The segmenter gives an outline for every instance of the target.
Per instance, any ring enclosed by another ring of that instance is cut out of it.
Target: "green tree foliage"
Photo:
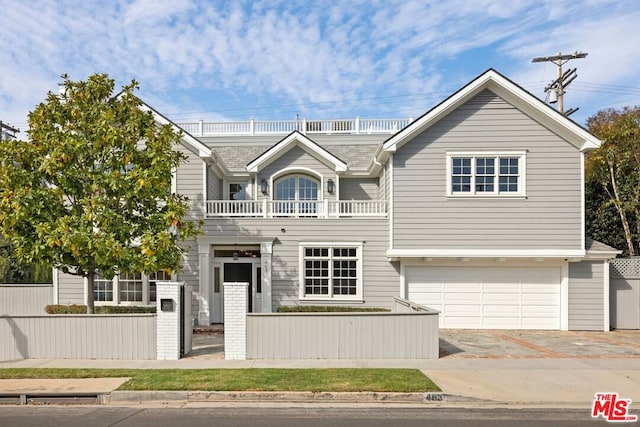
[[[587,120],[589,130],[603,141],[603,145],[588,156],[586,166],[587,228],[594,238],[621,249],[625,247],[625,255],[634,256],[638,254],[638,239],[640,228],[640,107],[625,107],[620,110],[610,109],[601,111]],[[618,216],[615,221],[613,215]]]
[[[13,246],[16,258],[22,263],[30,264],[36,262],[52,265],[66,272],[87,278],[89,300],[87,312],[93,313],[93,284],[96,273],[108,278],[125,271],[139,271],[150,273],[162,270],[171,271],[179,269],[183,250],[178,241],[194,236],[197,232],[196,225],[183,220],[188,211],[188,199],[170,192],[172,172],[184,160],[183,155],[174,149],[180,137],[169,125],[158,126],[151,112],[141,108],[141,102],[133,93],[138,87],[134,80],[114,97],[114,81],[105,74],[94,74],[85,81],[71,81],[64,75],[64,89],[61,95],[51,93],[29,115],[29,141],[2,141],[0,148],[0,231]]]

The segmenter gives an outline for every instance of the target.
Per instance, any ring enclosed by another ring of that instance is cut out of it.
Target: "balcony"
[[[206,122],[202,121],[177,123],[182,129],[195,136],[258,135],[286,135],[294,131],[298,131],[304,134],[394,134],[412,122],[413,118],[389,119],[362,119],[358,117],[353,119],[311,120],[304,119],[285,121],[262,121],[258,120],[223,122]]]
[[[285,217],[294,218],[383,218],[387,216],[387,201],[353,200],[338,201],[334,200],[312,201],[273,201],[264,199],[262,200],[248,200],[244,201],[230,200],[214,200],[206,202],[206,213],[209,218],[223,217],[228,218],[281,218]]]

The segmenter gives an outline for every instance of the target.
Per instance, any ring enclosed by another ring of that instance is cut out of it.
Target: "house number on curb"
[[[423,401],[432,402],[439,402],[444,401],[444,393],[425,393],[423,397]]]

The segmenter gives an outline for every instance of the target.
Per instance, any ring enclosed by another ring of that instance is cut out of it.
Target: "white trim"
[[[395,155],[391,154],[388,161],[389,167],[389,205],[388,209],[389,215],[389,251],[394,251],[394,187],[393,189],[394,181],[394,156]],[[386,185],[386,182],[383,184]]]
[[[59,303],[59,270],[54,267],[52,269],[52,285],[53,299],[52,301],[54,305],[60,304]]]
[[[172,167],[171,186],[171,193],[173,194],[177,194],[177,169],[175,166],[173,169]]]
[[[610,332],[610,265],[609,260],[604,260],[603,263],[604,287],[603,291],[604,295],[604,306],[603,317],[604,315],[603,324],[603,332]]]
[[[84,296],[83,297],[84,305],[88,305],[88,278],[83,276],[83,292]],[[94,302],[94,307],[95,305],[95,300]]]
[[[162,125],[170,125],[174,131],[182,133],[181,140],[196,151],[200,157],[212,157],[212,152],[207,146],[170,120],[165,117],[147,104],[141,101],[140,109],[145,112],[151,112],[156,122]]]
[[[400,285],[399,294],[400,298],[408,299],[408,290],[406,286],[406,265],[404,262],[400,262]]]
[[[299,272],[298,276],[299,282],[299,292],[298,297],[299,301],[333,301],[338,302],[342,301],[355,302],[363,302],[363,273],[364,255],[363,250],[364,246],[364,242],[350,242],[299,242]],[[328,272],[330,296],[315,295],[305,296],[304,271],[305,270],[304,263],[304,249],[309,247],[315,247],[328,248],[328,256],[329,260],[333,260],[332,249],[336,247],[349,248],[356,248],[356,267],[357,271],[356,284],[356,295],[332,295],[332,273],[333,267],[329,265]]]
[[[446,197],[451,198],[526,198],[526,182],[527,150],[522,150],[481,151],[446,151]],[[499,159],[507,157],[513,158],[518,157],[518,192],[499,192]],[[476,165],[475,159],[479,157],[495,159],[494,192],[481,192],[477,193],[475,190]],[[452,158],[467,158],[471,159],[471,175],[470,192],[452,192]]]
[[[569,320],[569,264],[568,262],[564,262],[561,267],[560,271],[561,275],[560,290],[560,330],[566,331],[570,330],[568,326]]]
[[[580,180],[581,214],[581,247],[586,249],[586,212],[585,185],[585,153],[581,151],[580,174]]]
[[[202,161],[203,169],[203,198],[205,201],[205,216],[206,214],[206,201],[209,200],[208,189],[208,168],[206,162]]]
[[[260,171],[262,167],[266,166],[285,152],[293,145],[299,145],[306,151],[310,151],[312,155],[314,154],[333,166],[335,172],[343,172],[347,170],[347,164],[316,143],[301,133],[295,131],[274,145],[269,148],[258,157],[252,161],[247,166],[247,171],[251,173],[256,173]]]
[[[582,258],[586,255],[584,250],[575,250],[525,249],[391,249],[387,251],[387,257],[392,258],[420,258],[424,257],[437,258],[463,257],[476,258],[481,258],[492,257],[497,258],[504,257],[525,258],[529,257],[542,258]]]
[[[394,152],[404,144],[479,93],[483,90],[488,89],[511,102],[517,108],[526,110],[535,115],[540,122],[545,124],[551,131],[561,133],[569,142],[582,151],[586,151],[599,146],[602,142],[590,133],[545,104],[540,100],[494,70],[489,69],[468,84],[386,141],[383,145],[383,151]]]

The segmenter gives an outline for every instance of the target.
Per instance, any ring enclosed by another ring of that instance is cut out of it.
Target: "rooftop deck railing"
[[[201,121],[176,123],[185,131],[195,136],[238,135],[261,135],[288,134],[296,130],[304,134],[393,134],[405,127],[412,122],[413,118],[389,119],[364,119],[357,117],[353,119],[313,120],[306,119],[283,121],[265,121],[257,120],[222,122],[209,122]]]

